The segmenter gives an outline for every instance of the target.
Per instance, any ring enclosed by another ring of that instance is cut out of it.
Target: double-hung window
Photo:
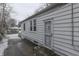
[[[30,31],[36,31],[36,19],[32,20],[30,22]]]

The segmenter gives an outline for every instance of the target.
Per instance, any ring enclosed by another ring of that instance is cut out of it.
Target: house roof
[[[38,15],[43,13],[56,7],[61,5],[68,4],[66,3],[52,3],[51,5],[47,7],[36,13],[27,18],[20,22],[20,24],[25,21],[30,19]]]

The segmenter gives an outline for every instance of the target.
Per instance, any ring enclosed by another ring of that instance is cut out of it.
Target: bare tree
[[[4,34],[7,29],[7,25],[6,20],[7,22],[8,18],[10,18],[10,16],[11,8],[5,3],[0,3],[0,33]]]
[[[14,19],[9,19],[7,22],[8,27],[12,27],[16,26],[17,21]]]

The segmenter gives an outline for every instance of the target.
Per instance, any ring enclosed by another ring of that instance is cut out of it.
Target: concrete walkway
[[[11,34],[10,37],[7,38],[9,38],[8,43],[8,48],[4,51],[4,55],[7,56],[29,56],[33,55],[33,44],[30,42],[26,40],[27,41],[22,40],[18,37],[14,38],[16,37],[11,37]],[[13,36],[14,36],[14,35],[13,34]]]
[[[4,51],[8,46],[8,40],[9,39],[3,38],[1,42],[0,40],[0,56],[3,56],[4,55]]]

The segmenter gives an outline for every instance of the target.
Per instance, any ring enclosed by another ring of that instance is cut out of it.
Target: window
[[[31,19],[30,24],[30,31],[36,31],[36,20],[34,20],[32,21]]]
[[[24,32],[25,30],[25,22],[23,26]]]
[[[32,31],[32,21],[30,21],[30,31]]]
[[[33,20],[34,26],[34,31],[36,31],[36,20],[37,19]]]

